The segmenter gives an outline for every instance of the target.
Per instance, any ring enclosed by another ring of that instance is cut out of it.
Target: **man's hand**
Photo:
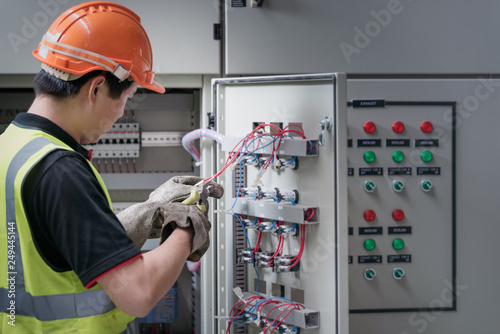
[[[153,218],[153,225],[158,225],[162,224],[163,228],[161,232],[161,239],[160,243],[163,243],[173,231],[176,227],[185,228],[192,228],[194,233],[191,249],[191,253],[187,260],[197,262],[208,248],[210,244],[209,233],[211,225],[204,213],[200,211],[196,205],[188,205],[180,203],[167,203],[160,206],[156,211]]]

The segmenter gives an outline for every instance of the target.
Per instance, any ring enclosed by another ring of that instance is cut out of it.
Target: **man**
[[[43,38],[34,55],[42,64],[42,71],[35,77],[34,84],[36,98],[27,113],[19,115],[0,137],[1,156],[0,167],[0,295],[3,303],[0,325],[1,333],[120,333],[132,328],[132,319],[146,315],[175,282],[187,258],[198,259],[208,247],[208,233],[210,226],[206,216],[196,206],[177,203],[189,196],[189,192],[199,178],[180,178],[168,182],[153,193],[148,201],[134,207],[118,219],[113,213],[109,196],[100,176],[90,163],[88,153],[81,145],[96,142],[123,113],[126,103],[140,86],[162,93],[166,90],[154,80],[150,42],[138,16],[123,6],[109,2],[95,1],[73,7],[57,18]],[[153,231],[153,226],[163,228],[162,245],[142,255],[138,248]],[[220,186],[211,184],[216,197],[223,195]],[[130,237],[141,234],[134,241]]]

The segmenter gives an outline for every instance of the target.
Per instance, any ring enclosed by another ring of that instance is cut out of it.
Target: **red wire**
[[[307,212],[312,212],[308,215],[310,216],[305,217],[304,220],[307,221],[308,221],[314,216],[315,210],[314,208],[310,208],[306,210],[305,214],[309,213]]]
[[[215,179],[219,176],[244,152],[248,152],[247,144],[254,139],[262,136],[269,135],[273,136],[277,138],[282,137],[287,133],[295,133],[299,135],[303,138],[306,138],[302,127],[296,124],[293,125],[298,127],[302,130],[300,131],[288,129],[291,126],[289,125],[282,129],[276,125],[272,124],[259,124],[256,128],[251,131],[248,135],[241,139],[229,153],[224,166],[217,173],[212,176],[208,178],[204,179],[204,182]],[[267,132],[256,134],[258,131],[267,126],[276,131],[273,133]],[[283,138],[279,138],[277,147],[275,142],[273,142],[273,150],[271,155],[274,156]],[[266,169],[269,165],[271,161],[270,157],[262,168]],[[238,150],[239,154],[235,154]],[[245,148],[245,151],[242,149]],[[259,143],[260,146],[260,140]]]
[[[304,248],[305,244],[305,225],[301,225],[300,227],[301,239],[301,243],[299,253],[295,257],[291,259],[291,261],[295,261],[290,265],[286,267],[288,268],[291,268],[298,264],[300,260],[303,253]]]

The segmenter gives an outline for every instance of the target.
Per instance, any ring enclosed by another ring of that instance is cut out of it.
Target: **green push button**
[[[404,153],[401,151],[395,151],[392,156],[394,162],[399,163],[403,161],[404,159]]]
[[[427,180],[423,180],[422,182],[421,180],[421,189],[426,192],[430,191],[432,189],[432,185],[433,186],[431,181]]]
[[[375,153],[371,151],[367,151],[364,155],[364,158],[365,162],[369,163],[373,163],[374,162],[376,158]]]
[[[428,151],[424,151],[421,153],[421,157],[422,161],[426,162],[430,162],[433,158],[433,156],[432,152]]]
[[[368,192],[373,192],[375,190],[376,186],[374,182],[372,181],[365,181],[364,184],[364,190]]]
[[[372,280],[374,279],[376,275],[376,271],[374,269],[370,268],[369,268],[367,269],[366,269],[364,273],[364,277],[368,280]]]
[[[396,250],[401,250],[403,249],[405,245],[403,240],[399,238],[395,239],[394,238],[393,244],[393,248]]]
[[[401,268],[394,268],[393,273],[393,277],[398,280],[399,280],[403,278],[405,274],[403,269]]]
[[[371,251],[375,249],[376,247],[376,242],[372,239],[366,239],[364,243],[364,247],[367,251]]]

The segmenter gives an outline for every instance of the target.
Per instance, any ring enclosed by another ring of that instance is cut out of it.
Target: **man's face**
[[[125,106],[128,100],[132,98],[136,91],[138,86],[134,81],[122,94],[117,100],[110,98],[107,85],[103,86],[97,97],[95,107],[91,115],[91,119],[89,122],[89,128],[82,144],[94,143],[98,141],[103,134],[108,131],[111,127],[119,118],[123,116]]]

